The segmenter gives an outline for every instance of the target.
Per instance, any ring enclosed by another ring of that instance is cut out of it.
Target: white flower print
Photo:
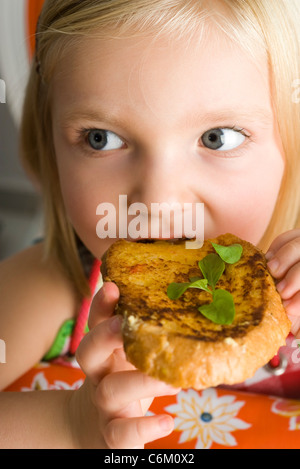
[[[28,388],[26,387],[21,388],[21,391],[24,392],[34,391],[47,390],[49,389],[49,384],[43,372],[41,372],[36,375],[35,376],[32,382],[31,387]]]
[[[271,409],[274,413],[290,419],[289,422],[289,430],[293,431],[296,430],[300,430],[300,405],[298,400],[286,399],[279,398],[275,400],[273,404]]]
[[[54,390],[76,390],[80,388],[83,384],[84,380],[82,378],[71,385],[65,382],[61,381],[54,381],[54,384],[49,387],[49,389]]]
[[[209,449],[213,442],[225,446],[235,446],[237,443],[231,432],[249,428],[251,425],[236,417],[240,409],[245,403],[241,401],[234,402],[236,397],[228,395],[218,397],[216,390],[211,388],[203,391],[201,394],[191,389],[186,391],[181,391],[177,396],[177,404],[168,406],[165,410],[170,413],[175,415],[175,430],[182,432],[178,443],[182,443],[197,438],[196,449]]]
[[[34,378],[30,387],[29,388],[25,387],[21,388],[22,393],[23,392],[35,391],[50,390],[75,390],[79,389],[82,385],[84,381],[85,380],[81,379],[73,383],[72,385],[67,383],[63,381],[57,380],[51,385],[50,385],[45,376],[43,372],[39,372]]]

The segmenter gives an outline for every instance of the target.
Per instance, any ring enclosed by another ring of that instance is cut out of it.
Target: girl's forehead
[[[245,37],[239,36],[232,38],[228,32],[223,31],[220,26],[209,21],[202,21],[198,29],[179,34],[175,30],[163,32],[150,28],[142,32],[135,29],[127,30],[125,34],[119,34],[119,30],[108,28],[100,31],[96,30],[85,35],[71,37],[70,41],[66,41],[64,46],[59,49],[63,51],[60,66],[66,64],[65,70],[72,65],[75,70],[80,62],[90,60],[94,62],[101,61],[107,63],[113,60],[123,58],[127,61],[134,59],[140,64],[146,64],[152,59],[165,61],[165,55],[176,56],[179,67],[186,57],[196,61],[208,51],[211,64],[217,55],[219,60],[221,54],[225,54],[227,58],[231,53],[232,57],[237,51],[245,56],[250,61],[257,63],[260,68],[262,62],[267,62],[267,54],[265,48],[255,46],[255,40],[251,46],[252,53],[246,52],[245,43],[250,43],[249,36],[245,32]]]
[[[177,112],[184,106],[192,109],[200,105],[208,109],[248,106],[271,109],[268,64],[264,56],[258,57],[256,62],[236,43],[228,38],[224,33],[211,30],[210,34],[203,38],[197,36],[179,39],[174,39],[167,35],[152,35],[106,39],[94,37],[84,38],[74,46],[70,46],[68,52],[64,54],[64,59],[59,63],[54,81],[54,89],[59,95],[59,103],[68,105],[76,94],[78,103],[98,102],[102,107],[119,108],[121,104],[137,109],[144,103],[155,114],[159,114],[169,107],[171,112]]]

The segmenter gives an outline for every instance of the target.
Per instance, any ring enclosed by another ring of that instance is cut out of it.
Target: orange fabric
[[[167,448],[171,449],[175,448],[224,449],[228,448],[235,449],[298,449],[300,445],[300,401],[291,401],[287,399],[275,398],[263,395],[226,390],[217,388],[197,393],[193,390],[183,391],[177,396],[156,399],[153,403],[151,409],[155,413],[160,413],[167,409],[171,415],[175,416],[175,431],[168,437],[147,445],[147,448]],[[212,416],[211,421],[207,422],[201,420],[201,414],[208,414]],[[173,403],[172,408],[169,403]]]
[[[36,27],[37,23],[41,10],[44,0],[27,0],[26,9],[26,19],[25,17],[26,24],[26,33],[28,37],[28,47],[29,59],[31,60],[33,56],[35,48],[35,39]]]
[[[175,429],[170,436],[146,445],[147,449],[224,449],[228,448],[233,449],[298,449],[300,445],[300,400],[291,400],[218,388],[198,392],[191,390],[183,390],[177,396],[157,398],[153,402],[149,410],[149,415],[167,413],[175,417]],[[58,360],[54,363],[42,363],[25,374],[5,391],[34,391],[50,389],[76,389],[81,386],[85,378],[82,371]]]
[[[84,383],[85,376],[81,369],[62,365],[58,363],[49,363],[43,362],[31,369],[6,389],[7,392],[16,392],[39,391],[45,390],[76,389]]]

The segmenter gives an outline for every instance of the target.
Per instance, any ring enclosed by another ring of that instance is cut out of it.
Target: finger
[[[300,229],[294,229],[289,231],[288,231],[278,236],[271,244],[266,254],[266,256],[267,260],[271,260],[279,249],[283,247],[283,246],[291,241],[296,238],[300,237]]]
[[[102,321],[112,316],[114,312],[115,307],[119,300],[119,290],[116,284],[112,282],[105,282],[102,287],[93,299],[89,316],[88,324],[90,329],[94,327]]]
[[[288,317],[292,323],[291,327],[291,331],[293,335],[297,338],[300,338],[300,292],[299,292],[291,298],[291,299],[283,301],[283,306],[285,307]]]
[[[138,401],[144,399],[177,394],[180,390],[162,382],[150,377],[139,371],[135,370],[136,371],[125,371],[108,375],[103,378],[97,389],[96,399],[97,405],[108,413],[115,414],[124,417],[131,417],[130,412],[131,414],[132,409],[131,405],[134,401]]]
[[[146,443],[161,438],[165,437],[173,431],[174,426],[174,422],[172,417],[168,415],[155,415],[157,416],[142,417],[127,419],[115,419],[109,422],[104,432],[104,438],[109,449],[142,449]]]
[[[295,238],[282,246],[279,249],[271,260],[267,264],[270,271],[274,278],[282,278],[286,274],[289,269],[298,262],[300,262],[300,237]]]
[[[287,300],[293,297],[300,289],[300,263],[296,263],[294,266],[289,269],[286,275],[277,285],[277,289],[281,296],[282,300]]]
[[[94,384],[97,385],[103,370],[108,366],[107,361],[113,354],[114,350],[123,348],[123,342],[121,332],[121,327],[122,319],[118,316],[113,316],[113,317],[104,321],[100,324],[92,329],[82,340],[76,352],[76,359],[79,365],[87,376],[91,379]]]

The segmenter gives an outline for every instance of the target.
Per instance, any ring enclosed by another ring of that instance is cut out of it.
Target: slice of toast
[[[186,249],[184,240],[178,241],[132,242],[121,240],[113,244],[104,256],[102,267],[103,281],[113,281],[119,288],[121,296],[115,313],[124,316],[123,331],[124,347],[128,360],[140,370],[156,378],[178,387],[200,389],[218,385],[239,383],[252,376],[258,368],[266,364],[277,352],[280,346],[285,345],[285,340],[290,330],[290,324],[273,280],[267,268],[264,254],[254,246],[230,234],[226,234],[215,239],[206,241],[201,249]],[[217,324],[204,317],[198,310],[199,306],[211,302],[211,295],[204,291],[192,288],[187,290],[178,300],[170,300],[167,295],[167,288],[170,283],[188,282],[191,277],[202,276],[197,263],[208,254],[215,252],[211,243],[227,246],[237,243],[243,246],[243,254],[237,264],[227,265],[217,287],[228,290],[233,296],[236,310],[235,319],[231,325],[223,325]]]

